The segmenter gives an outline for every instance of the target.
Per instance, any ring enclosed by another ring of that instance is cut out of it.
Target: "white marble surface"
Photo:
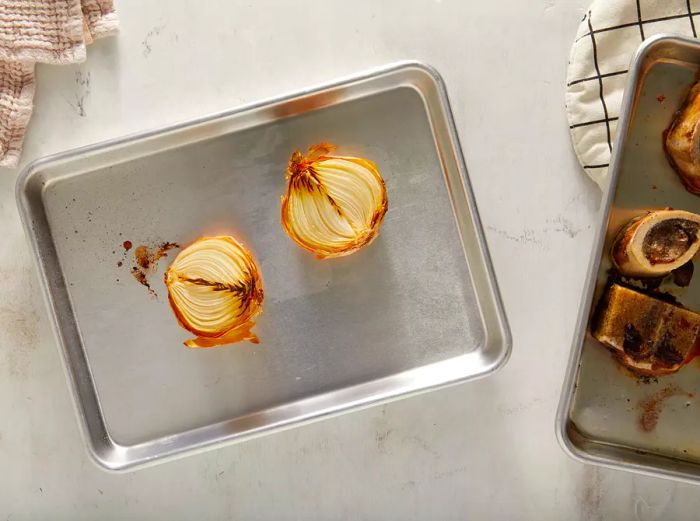
[[[14,202],[15,170],[0,173],[0,520],[43,519],[307,519],[684,520],[697,519],[700,497],[696,487],[582,465],[566,457],[555,440],[553,422],[589,252],[600,192],[579,170],[571,149],[564,112],[564,79],[569,47],[588,0],[417,1],[231,1],[146,0],[118,3],[123,28],[120,37],[94,45],[85,64],[67,67],[39,66],[36,107],[22,163],[46,154],[252,102],[399,59],[419,59],[438,67],[446,80],[515,340],[509,366],[493,377],[125,475],[108,474],[93,466],[84,451],[58,354],[48,324]]]

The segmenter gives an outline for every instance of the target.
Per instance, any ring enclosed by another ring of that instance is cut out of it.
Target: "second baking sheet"
[[[669,207],[700,213],[700,198],[686,190],[665,156],[662,137],[695,80],[700,62],[700,45],[695,41],[662,36],[646,42],[633,63],[627,103],[620,123],[615,162],[612,166],[611,203],[599,233],[600,250],[596,251],[580,314],[579,330],[574,341],[572,359],[559,410],[559,434],[564,446],[576,456],[588,461],[669,477],[700,480],[700,364],[697,359],[675,374],[656,378],[636,378],[618,364],[609,351],[590,335],[590,312],[596,305],[606,282],[611,265],[609,252],[617,233],[629,220],[650,210]],[[696,261],[696,270],[690,286],[676,291],[679,301],[692,310],[700,311],[700,275]]]
[[[510,342],[443,88],[433,71],[417,64],[403,64],[272,102],[73,153],[32,166],[17,186],[28,232],[34,244],[87,435],[96,459],[107,468],[125,468],[168,456],[250,436],[355,407],[489,373],[506,360]],[[159,298],[154,298],[129,274],[131,249],[124,254],[123,244],[190,243],[200,235],[233,234],[252,250],[262,271],[266,297],[256,328],[261,344],[246,343],[206,350],[189,350],[181,344],[190,335],[178,326],[168,306],[162,280],[167,258],[150,281]],[[284,193],[286,163],[292,151],[326,140],[341,146],[338,152],[375,160],[386,181],[390,205],[378,238],[370,246],[349,257],[320,261],[290,241],[280,225],[280,196]]]

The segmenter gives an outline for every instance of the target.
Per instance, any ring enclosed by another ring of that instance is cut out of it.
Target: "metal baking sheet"
[[[578,323],[557,417],[557,433],[563,447],[573,456],[586,462],[687,481],[700,482],[700,365],[696,360],[675,374],[646,382],[636,379],[620,367],[609,353],[589,333],[590,314],[602,291],[610,264],[608,252],[616,234],[630,219],[649,210],[670,207],[700,213],[700,198],[686,191],[664,155],[662,135],[684,100],[700,69],[700,45],[699,41],[667,36],[660,36],[646,41],[637,52],[631,66],[610,169],[611,184],[604,197],[600,224],[579,312]],[[700,311],[700,276],[697,268],[692,283],[678,300],[691,309]]]
[[[171,127],[50,157],[30,165],[17,181],[18,204],[33,248],[87,445],[96,462],[107,469],[119,470],[247,438],[341,412],[489,374],[504,363],[510,351],[510,337],[442,80],[434,70],[418,63],[404,62],[300,93]],[[128,272],[129,263],[118,268],[123,240],[139,243],[174,241],[185,245],[201,235],[232,233],[252,249],[261,267],[267,297],[256,329],[261,345],[245,343],[206,350],[189,350],[181,344],[189,335],[175,323],[161,278],[167,261],[152,280],[159,298],[151,298]],[[350,257],[320,261],[297,247],[281,230],[279,215],[287,161],[292,151],[322,141],[340,144],[342,153],[371,158],[377,163],[387,183],[390,206],[376,242]]]

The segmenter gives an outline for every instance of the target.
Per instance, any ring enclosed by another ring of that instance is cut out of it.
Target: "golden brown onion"
[[[329,155],[336,147],[323,143],[309,147],[309,156],[304,156],[299,150],[293,153],[287,168],[287,192],[282,198],[281,222],[286,232],[299,246],[316,254],[318,258],[331,258],[350,254],[370,243],[377,236],[380,225],[388,207],[387,193],[384,182],[375,164],[368,160],[354,157]]]
[[[253,320],[262,310],[263,292],[262,281],[257,267],[250,252],[233,238],[228,236],[201,238],[180,252],[166,272],[165,279],[170,304],[181,326],[199,337],[185,342],[187,347],[210,347],[247,340],[257,344],[260,340],[251,330],[254,324]]]

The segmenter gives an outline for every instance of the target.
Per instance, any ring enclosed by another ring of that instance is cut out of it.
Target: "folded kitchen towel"
[[[118,29],[118,20],[114,11],[113,0],[0,0],[0,166],[14,166],[18,163],[25,132],[32,112],[34,91],[34,67],[37,62],[52,64],[66,64],[84,61],[86,57],[86,47],[93,39],[115,34]]]
[[[570,131],[575,152],[585,172],[603,188],[607,182],[607,173],[629,65],[633,54],[643,40],[660,33],[697,37],[700,26],[700,0],[595,0],[581,22],[571,51],[567,75],[566,107]]]

